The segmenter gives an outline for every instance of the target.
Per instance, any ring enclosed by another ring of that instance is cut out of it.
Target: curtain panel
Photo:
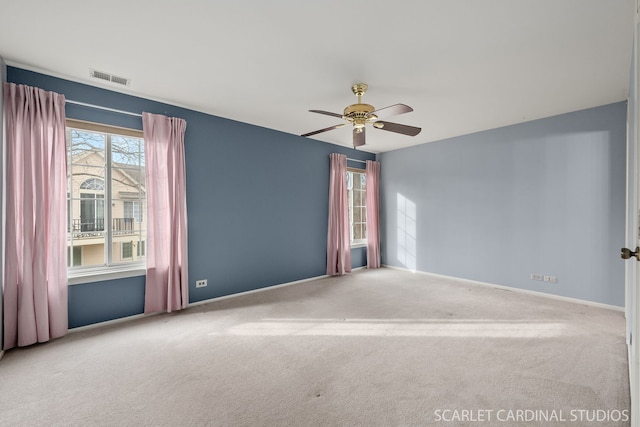
[[[184,146],[184,136],[186,128],[186,120],[147,113],[143,113],[143,129],[145,144],[145,166],[148,216],[147,249],[146,261],[147,265],[144,313],[180,310],[187,307],[189,300],[188,283],[186,177]]]
[[[65,129],[65,99],[63,95],[28,86],[4,83],[5,118],[6,126],[6,223],[5,246],[4,305],[4,349],[44,342],[65,335],[68,329],[66,245],[66,213],[67,171]]]
[[[327,252],[327,275],[335,276],[344,274],[351,271],[351,255],[348,211],[347,188],[346,178],[347,168],[347,159],[346,155],[331,153],[330,158],[329,208],[328,223]]]
[[[380,203],[379,192],[380,162],[367,160],[366,163],[366,212],[367,234],[367,268],[379,268],[381,265],[380,248],[380,233],[379,210]]]

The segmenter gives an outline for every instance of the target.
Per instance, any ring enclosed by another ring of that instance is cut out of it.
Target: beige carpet
[[[623,313],[615,311],[390,269],[362,270],[341,278],[328,278],[196,306],[175,314],[165,314],[78,332],[46,344],[8,351],[0,362],[0,425],[7,426],[503,426],[568,425],[609,426],[628,425],[629,395]]]

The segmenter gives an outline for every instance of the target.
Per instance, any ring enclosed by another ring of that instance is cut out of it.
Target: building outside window
[[[352,246],[365,245],[367,241],[366,222],[366,173],[362,170],[349,168],[347,172],[347,192],[349,211],[350,234]]]
[[[68,260],[69,269],[93,267],[108,267],[145,262],[146,224],[144,212],[146,208],[144,145],[141,131],[117,128],[67,119],[67,136],[68,222],[67,226]]]

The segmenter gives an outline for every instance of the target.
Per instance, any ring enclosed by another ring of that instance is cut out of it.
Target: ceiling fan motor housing
[[[343,118],[348,121],[352,123],[356,128],[360,128],[364,127],[366,123],[377,120],[377,116],[371,113],[376,110],[372,105],[361,103],[353,104],[346,107],[343,114]]]

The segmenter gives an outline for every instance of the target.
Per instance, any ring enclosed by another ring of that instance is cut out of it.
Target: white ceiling
[[[379,152],[615,102],[627,99],[632,46],[633,0],[326,0],[318,1],[286,0],[180,1],[158,0],[68,0],[62,1],[0,0],[0,54],[9,64],[157,100],[293,134],[301,134],[340,123],[340,119],[307,112],[312,108],[341,113],[345,106],[357,102],[350,89],[353,83],[364,82],[370,86],[362,101],[380,108],[400,102],[412,106],[415,111],[388,119],[394,122],[422,127],[422,132],[414,138],[368,127],[366,151]],[[129,89],[88,78],[90,68],[133,79]],[[320,134],[314,138],[351,147],[351,132],[348,127]]]

